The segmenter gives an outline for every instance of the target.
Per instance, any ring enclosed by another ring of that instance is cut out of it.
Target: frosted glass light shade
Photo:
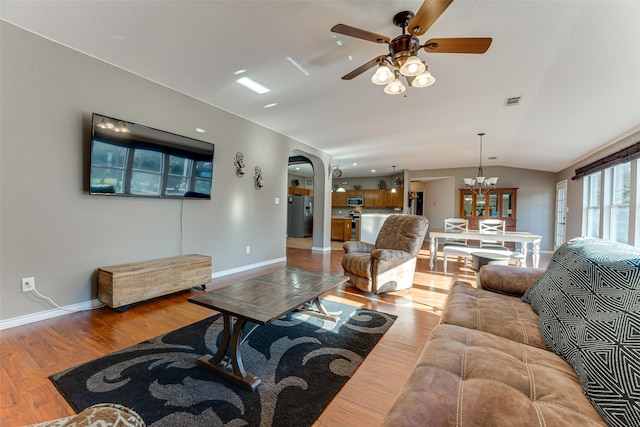
[[[398,78],[395,78],[394,80],[385,87],[384,92],[388,94],[392,94],[392,95],[404,93],[406,89],[404,85],[402,83]]]
[[[417,56],[413,55],[408,58],[405,62],[400,69],[401,74],[408,76],[416,76],[422,74],[426,70],[426,66]]]
[[[428,70],[425,70],[424,72],[416,76],[414,80],[412,82],[412,87],[415,87],[420,88],[429,86],[435,83],[435,79],[432,75]]]
[[[388,66],[383,63],[381,63],[371,79],[372,83],[379,85],[385,85],[390,83],[395,79],[394,73],[390,70]]]

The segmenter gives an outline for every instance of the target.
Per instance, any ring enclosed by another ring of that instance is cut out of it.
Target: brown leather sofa
[[[640,323],[640,249],[595,239],[594,244],[569,244],[570,250],[556,250],[547,270],[488,264],[480,269],[477,286],[457,281],[451,289],[440,324],[433,330],[409,379],[383,422],[384,427],[429,426],[616,426],[639,425],[640,401],[634,375],[640,365],[639,344],[633,327],[624,327]],[[602,308],[599,303],[612,301],[626,308]],[[606,331],[606,338],[597,337],[598,331]],[[615,325],[622,325],[619,332],[613,332]],[[579,345],[571,347],[571,341],[577,339]],[[594,345],[596,350],[590,353],[589,347]],[[614,392],[607,393],[612,383]],[[614,357],[618,351],[623,357]],[[579,291],[587,288],[586,295]]]
[[[410,288],[413,283],[417,257],[424,241],[429,225],[428,221],[424,216],[395,214],[388,217],[383,224],[376,239],[375,245],[366,242],[356,241],[345,242],[343,246],[345,252],[342,261],[345,276],[349,276],[349,283],[364,292],[372,292],[377,294]]]

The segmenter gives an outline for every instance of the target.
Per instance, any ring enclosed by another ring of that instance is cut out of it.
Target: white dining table
[[[458,240],[462,239],[469,240],[495,240],[520,243],[520,251],[524,257],[524,265],[526,266],[527,247],[530,242],[532,245],[532,259],[533,267],[537,268],[539,264],[539,253],[542,236],[528,232],[506,232],[502,233],[490,232],[480,232],[479,230],[457,231],[446,231],[442,229],[429,230],[430,246],[430,269],[433,270],[437,263],[437,257],[438,239],[454,239]]]

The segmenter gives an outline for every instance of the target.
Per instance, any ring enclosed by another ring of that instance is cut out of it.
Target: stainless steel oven
[[[362,196],[348,196],[347,201],[347,206],[352,207],[364,206],[364,197]]]

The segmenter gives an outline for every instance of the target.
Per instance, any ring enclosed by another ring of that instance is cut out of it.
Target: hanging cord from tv
[[[179,229],[179,254],[183,256],[183,234],[184,214],[184,199],[182,199],[181,202],[180,220]]]

